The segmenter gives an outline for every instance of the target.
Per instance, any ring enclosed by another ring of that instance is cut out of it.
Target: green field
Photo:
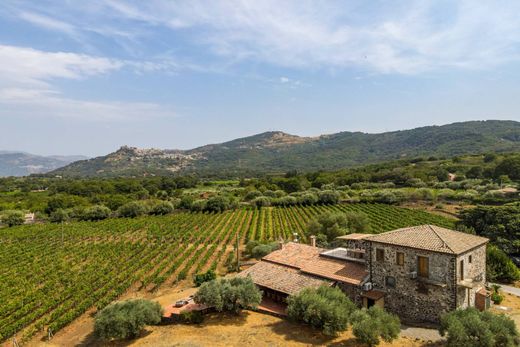
[[[110,219],[98,222],[77,222],[64,225],[46,224],[0,229],[0,342],[16,334],[19,340],[28,339],[39,331],[46,331],[49,326],[54,333],[92,307],[103,307],[129,290],[153,290],[162,285],[169,286],[196,273],[210,269],[221,269],[238,235],[242,245],[249,239],[266,240],[291,239],[293,232],[299,233],[302,240],[306,241],[303,234],[306,224],[315,216],[326,211],[361,211],[368,215],[375,233],[402,227],[421,224],[434,224],[447,227],[453,226],[453,221],[440,216],[420,211],[379,204],[344,204],[342,205],[252,209],[239,209],[218,214],[196,213],[179,213],[162,217],[146,217],[134,219]]]

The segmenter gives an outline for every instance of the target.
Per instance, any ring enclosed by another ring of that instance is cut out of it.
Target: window
[[[470,265],[472,262],[472,255],[469,255],[469,260],[468,258]]]
[[[396,264],[402,266],[404,265],[404,253],[400,252],[396,252]]]
[[[460,280],[464,280],[464,262],[462,259],[460,262]]]
[[[418,274],[420,277],[429,278],[429,260],[427,257],[419,256],[418,257]]]
[[[384,260],[384,249],[376,249],[376,261],[381,262],[385,261]]]
[[[387,276],[385,280],[386,286],[388,287],[395,288],[396,282],[395,277],[389,276]]]

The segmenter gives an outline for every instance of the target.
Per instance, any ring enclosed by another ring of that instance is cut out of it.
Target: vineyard
[[[92,307],[102,308],[129,290],[152,291],[161,286],[169,286],[196,273],[212,269],[221,270],[238,237],[242,245],[250,239],[265,240],[291,239],[298,232],[300,240],[305,241],[304,228],[311,219],[326,211],[358,211],[368,214],[374,232],[382,232],[402,227],[420,224],[433,224],[452,228],[453,222],[446,218],[421,211],[377,204],[344,204],[342,205],[248,209],[239,209],[218,214],[198,213],[181,213],[160,217],[146,217],[135,219],[110,219],[99,222],[80,222],[63,225],[47,224],[0,229],[0,333],[0,342],[16,334],[18,341],[28,339],[38,332],[50,330],[56,332]]]

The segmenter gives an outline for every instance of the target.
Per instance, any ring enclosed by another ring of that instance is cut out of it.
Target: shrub
[[[174,207],[172,203],[168,201],[161,201],[154,206],[150,212],[150,214],[155,215],[166,215],[171,213],[174,211]]]
[[[326,335],[333,336],[342,331],[346,330],[351,313],[355,310],[355,306],[339,288],[334,288],[326,286],[322,286],[318,288],[306,288],[302,290],[297,294],[288,297],[287,315],[293,320],[306,323],[317,329],[319,329]]]
[[[98,312],[95,318],[94,331],[96,336],[103,339],[118,339],[133,338],[137,337],[146,325],[157,324],[161,321],[162,312],[162,308],[159,303],[141,299],[118,302],[110,305]]]
[[[339,201],[340,197],[338,192],[331,190],[325,190],[318,193],[318,198],[320,203],[325,204],[337,204]]]
[[[247,193],[244,197],[245,202],[246,201],[250,201],[255,199],[263,195],[262,194],[260,191],[256,190],[252,190],[248,192]]]
[[[70,217],[69,216],[69,212],[68,214],[67,210],[61,209],[57,209],[51,213],[49,220],[54,223],[60,223],[68,221]]]
[[[486,252],[486,269],[487,279],[490,281],[496,281],[508,283],[511,283],[515,281],[520,280],[520,271],[510,258],[501,250],[497,247],[493,245],[488,245]]]
[[[250,277],[245,278],[237,277],[229,279],[219,279],[203,283],[197,292],[194,297],[194,301],[200,304],[204,304],[210,307],[214,307],[218,311],[230,311],[238,314],[243,308],[256,308],[261,301],[262,295],[260,291],[253,282]]]
[[[4,213],[1,219],[2,223],[6,224],[9,227],[20,225],[22,225],[25,221],[25,216],[23,212],[21,211],[15,210],[11,210],[13,211],[8,211]]]
[[[318,197],[316,194],[312,193],[309,192],[309,193],[302,194],[302,195],[298,197],[298,202],[303,205],[312,205],[317,203],[318,201]]]
[[[194,201],[194,198],[190,195],[183,195],[179,203],[179,208],[184,209],[190,210]]]
[[[297,198],[293,196],[285,196],[278,199],[273,200],[273,205],[283,206],[287,206],[296,205],[298,202]]]
[[[390,342],[398,337],[400,332],[400,322],[398,317],[388,313],[381,308],[373,305],[371,308],[357,311],[352,316],[353,333],[360,342],[367,344],[370,346],[375,346],[379,344],[381,339],[387,342]]]
[[[271,205],[271,199],[265,196],[260,196],[251,201],[252,205],[259,208],[262,207],[266,207]]]
[[[261,259],[262,258],[268,254],[278,249],[280,247],[279,246],[278,242],[273,242],[265,244],[260,244],[251,249],[250,256],[253,257],[257,259]]]
[[[228,198],[223,196],[214,196],[216,197],[212,197],[207,200],[205,209],[208,211],[213,212],[222,212],[230,208],[230,202]]]
[[[109,217],[111,212],[111,211],[108,207],[101,205],[95,205],[85,209],[81,215],[79,217],[80,220],[89,221],[96,221],[105,219]]]
[[[196,274],[194,278],[194,282],[197,287],[201,286],[204,282],[212,281],[212,280],[216,279],[216,272],[211,269],[204,273]]]
[[[147,207],[144,203],[137,201],[133,201],[121,206],[118,210],[118,215],[122,217],[133,218],[144,215],[148,212],[148,208]]]
[[[491,300],[492,300],[494,304],[499,305],[504,299],[504,297],[501,293],[500,295],[500,290],[501,286],[494,283],[492,287],[493,289],[491,296]]]
[[[473,346],[492,347],[511,347],[520,345],[520,337],[515,322],[505,315],[497,315],[488,311],[480,312],[474,308],[470,308],[462,310],[457,310],[441,316],[441,324],[439,330],[442,336],[447,336],[447,347],[469,347]]]

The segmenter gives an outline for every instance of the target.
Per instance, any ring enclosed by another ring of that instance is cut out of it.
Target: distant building
[[[346,243],[346,247],[327,250],[317,247],[290,242],[263,258],[260,262],[241,272],[238,276],[250,276],[263,292],[265,296],[281,302],[289,295],[294,294],[306,287],[317,287],[321,285],[339,286],[358,306],[368,307],[378,305],[400,316],[403,321],[412,322],[438,322],[441,315],[454,309],[475,306],[483,310],[489,305],[489,299],[485,288],[486,246],[488,239],[431,225],[422,225],[378,234],[352,234],[340,237]]]
[[[35,218],[35,213],[26,213],[24,217],[25,219],[24,223],[27,224],[31,224],[35,223],[36,219]]]

